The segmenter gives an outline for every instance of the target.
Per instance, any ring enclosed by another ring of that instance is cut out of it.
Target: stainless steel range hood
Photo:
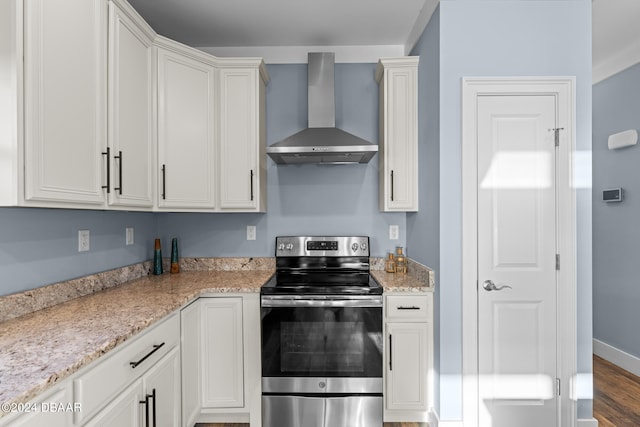
[[[335,127],[334,63],[335,63],[334,53],[308,53],[308,128],[296,133],[281,141],[267,147],[267,153],[277,164],[323,163],[328,164],[353,163],[367,163],[378,151],[378,146],[347,132]]]

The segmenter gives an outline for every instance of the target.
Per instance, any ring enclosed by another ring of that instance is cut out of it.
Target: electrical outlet
[[[78,251],[81,252],[89,251],[90,249],[90,231],[88,230],[78,230]]]
[[[134,243],[134,228],[132,227],[126,227],[125,232],[125,244],[128,245],[133,245]]]
[[[397,225],[390,225],[389,228],[389,239],[392,240],[398,240],[399,238],[399,226]]]
[[[248,225],[246,229],[246,239],[249,240],[256,240],[256,226],[254,225]]]

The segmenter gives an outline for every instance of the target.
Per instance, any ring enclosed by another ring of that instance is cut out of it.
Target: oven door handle
[[[295,307],[382,307],[382,296],[341,297],[337,296],[332,296],[329,298],[324,297],[320,298],[298,297],[270,296],[262,296],[261,303],[261,307],[274,307],[278,308]]]

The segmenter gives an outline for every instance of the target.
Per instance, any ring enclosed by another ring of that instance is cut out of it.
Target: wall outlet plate
[[[125,243],[128,247],[128,245],[133,245],[134,243],[134,228],[132,227],[126,227],[125,232]]]
[[[78,251],[81,252],[89,251],[90,249],[90,231],[88,230],[78,230]]]
[[[246,231],[246,240],[256,240],[256,226],[254,225],[248,225]]]
[[[399,238],[399,226],[397,225],[390,225],[389,228],[389,239],[392,240],[398,240]]]

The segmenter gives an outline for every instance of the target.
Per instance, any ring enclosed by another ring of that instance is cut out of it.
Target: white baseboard
[[[640,358],[625,352],[601,341],[594,339],[593,342],[593,352],[598,356],[640,377]]]
[[[598,422],[597,420],[592,418],[593,419],[578,419],[577,422],[577,427],[598,427]]]
[[[438,415],[433,409],[429,414],[429,427],[464,427],[464,421],[443,421],[439,420]]]

